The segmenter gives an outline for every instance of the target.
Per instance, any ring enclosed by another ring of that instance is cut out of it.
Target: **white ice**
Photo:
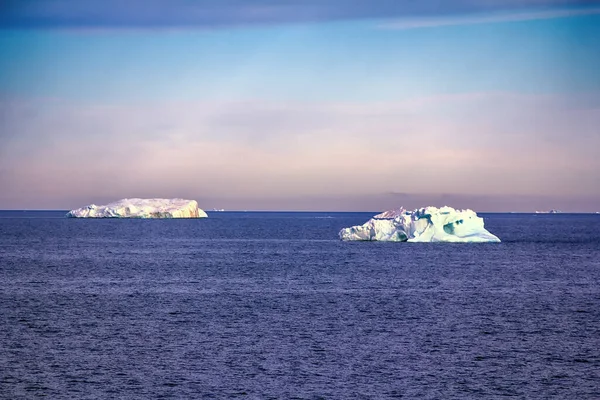
[[[198,203],[194,200],[178,199],[148,199],[133,198],[119,200],[106,205],[98,206],[94,204],[70,211],[66,216],[72,218],[201,218],[208,216],[203,210],[198,208]]]
[[[340,239],[348,241],[366,241],[429,242],[500,242],[500,239],[485,229],[483,219],[470,209],[459,210],[446,206],[439,208],[430,206],[410,211],[403,208],[387,211],[377,215],[362,225],[342,229],[339,233]]]

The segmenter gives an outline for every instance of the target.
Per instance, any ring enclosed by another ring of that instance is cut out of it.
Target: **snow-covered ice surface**
[[[70,211],[66,216],[72,218],[201,218],[208,216],[203,210],[198,208],[198,203],[194,200],[178,199],[148,199],[133,198],[119,200],[106,205],[98,206],[94,204]]]
[[[387,211],[377,215],[362,225],[342,229],[339,233],[341,240],[354,241],[441,242],[500,242],[500,239],[485,229],[483,219],[470,209],[459,210],[446,206],[439,208],[431,206],[410,211],[403,208]]]

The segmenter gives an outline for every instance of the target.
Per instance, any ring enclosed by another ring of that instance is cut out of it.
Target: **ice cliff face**
[[[342,240],[374,241],[443,242],[500,242],[499,238],[487,231],[484,227],[484,222],[473,210],[457,210],[446,206],[438,209],[432,206],[410,211],[403,208],[387,211],[377,215],[362,225],[343,229],[338,233]]]
[[[124,199],[101,206],[93,204],[78,209],[72,210],[67,214],[67,217],[74,218],[198,218],[207,217],[207,214],[202,210],[198,208],[198,204],[195,200],[175,199],[145,199],[134,198],[130,199]]]

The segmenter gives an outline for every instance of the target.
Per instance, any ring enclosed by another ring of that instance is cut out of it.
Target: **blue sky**
[[[0,19],[0,112],[3,120],[0,138],[0,208],[67,208],[124,197],[192,197],[204,202],[204,208],[257,209],[334,209],[379,210],[387,207],[427,205],[450,199],[453,206],[492,211],[562,208],[577,211],[600,211],[600,165],[594,149],[600,146],[600,3],[594,2],[550,1],[492,2],[447,2],[445,8],[434,2],[363,2],[317,1],[195,2],[132,2],[120,9],[117,3],[53,1],[7,2]]]

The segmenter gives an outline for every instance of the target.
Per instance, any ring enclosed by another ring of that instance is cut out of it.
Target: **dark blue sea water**
[[[0,398],[13,399],[181,398],[318,399],[455,398],[600,399],[600,215],[567,215],[485,214],[486,227],[504,241],[499,244],[344,243],[336,238],[340,228],[365,222],[373,213],[210,213],[207,220],[121,220],[65,219],[62,212],[0,212]]]

